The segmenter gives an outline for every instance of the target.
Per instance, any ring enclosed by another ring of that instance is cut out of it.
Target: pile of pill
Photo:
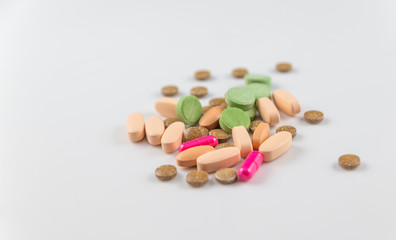
[[[166,117],[165,121],[159,116],[152,116],[145,120],[142,114],[137,112],[128,116],[126,127],[129,138],[132,142],[138,142],[146,138],[151,145],[161,145],[163,151],[167,153],[179,152],[175,157],[177,166],[187,168],[196,167],[197,171],[192,171],[186,175],[186,182],[194,187],[203,186],[209,179],[208,173],[215,173],[216,180],[223,184],[230,184],[237,180],[246,181],[252,178],[263,162],[269,162],[275,160],[287,151],[292,144],[292,140],[297,134],[296,128],[292,126],[281,126],[276,129],[276,133],[270,136],[270,128],[280,123],[280,117],[279,110],[294,118],[301,110],[300,103],[294,95],[285,89],[277,89],[271,93],[271,77],[260,74],[250,74],[246,68],[237,68],[232,71],[232,76],[236,78],[244,78],[245,85],[228,89],[224,98],[215,98],[209,101],[209,106],[202,107],[199,98],[206,96],[208,92],[207,87],[195,87],[189,91],[191,95],[182,97],[178,99],[171,97],[178,94],[178,87],[171,85],[162,88],[162,93],[165,97],[159,99],[155,102],[154,106],[159,115]],[[156,177],[163,181],[172,180],[177,173],[176,167],[169,165],[162,165],[155,170]],[[353,169],[359,165],[360,159],[355,155],[345,155],[339,158],[339,164],[346,169]],[[305,112],[304,118],[307,123],[314,124],[320,123],[324,117],[323,113],[317,110]],[[206,70],[196,71],[195,76],[196,80],[204,81],[211,77],[210,72]],[[280,63],[275,68],[280,72],[288,72],[293,69],[290,63]],[[232,167],[241,162],[241,157],[245,160],[236,172]],[[256,121],[257,111],[261,119]],[[227,143],[232,138],[233,144]]]

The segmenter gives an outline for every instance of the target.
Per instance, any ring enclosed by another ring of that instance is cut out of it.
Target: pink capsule
[[[243,181],[247,181],[252,178],[252,177],[258,169],[261,164],[262,164],[263,160],[263,155],[258,151],[251,151],[241,166],[238,171],[238,175],[239,179]]]
[[[214,147],[218,144],[218,140],[215,136],[211,135],[206,136],[202,137],[201,137],[188,142],[186,142],[180,145],[179,150],[179,152],[181,152],[187,149],[198,146],[207,145]]]

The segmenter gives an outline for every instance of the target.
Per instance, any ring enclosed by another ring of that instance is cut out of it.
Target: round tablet
[[[177,175],[177,171],[176,167],[175,167],[171,165],[162,165],[155,170],[155,174],[158,179],[162,181],[168,181],[172,179]]]
[[[204,171],[191,171],[193,172],[188,173],[186,177],[186,180],[189,185],[193,187],[200,187],[207,183],[209,178],[208,173]]]
[[[214,98],[210,100],[209,103],[210,106],[225,105],[226,105],[225,98]]]
[[[338,160],[339,164],[339,165],[345,169],[350,170],[354,169],[360,165],[360,160],[359,156],[352,154],[347,154],[340,156]]]
[[[209,130],[209,135],[213,135],[214,136],[218,139],[218,143],[224,143],[228,141],[230,137],[230,134],[229,134],[221,129],[214,129],[210,131]]]
[[[173,85],[167,85],[169,86],[164,86],[161,91],[164,96],[173,96],[177,94],[178,92],[178,87]]]
[[[243,78],[247,73],[248,75],[248,70],[245,68],[237,68],[233,70],[232,73],[233,77],[238,78]]]
[[[211,75],[209,71],[207,70],[199,70],[201,71],[197,71],[194,75],[195,79],[200,80],[205,80],[209,79]]]
[[[253,91],[256,97],[256,99],[264,97],[270,97],[271,95],[271,90],[269,86],[265,84],[259,83],[251,83],[246,86],[246,87]]]
[[[296,128],[295,127],[286,125],[287,126],[282,126],[277,128],[276,131],[276,133],[283,131],[287,131],[291,133],[292,134],[292,138],[294,138],[296,136],[297,132]]]
[[[164,120],[164,124],[165,128],[166,128],[173,123],[179,121],[178,118],[168,118]]]
[[[314,110],[312,110],[304,113],[304,117],[305,121],[311,124],[317,124],[321,122],[324,118],[324,114],[322,112]]]
[[[180,98],[177,104],[176,108],[176,112],[178,119],[184,122],[185,124],[190,125],[195,125],[199,120],[202,114],[202,106],[198,98],[194,96],[186,96],[181,98]]]
[[[234,169],[230,168],[224,168],[217,170],[215,174],[215,177],[217,181],[223,184],[230,184],[236,181],[237,177],[237,173]]]
[[[226,94],[226,102],[229,107],[234,107],[239,108],[245,111],[253,107],[256,99],[255,95],[253,91],[246,87],[233,87],[228,90]]]
[[[207,128],[203,127],[199,127],[200,132],[201,130],[202,136],[208,136],[209,134],[209,130]]]
[[[202,131],[197,127],[190,127],[185,130],[184,129],[183,139],[183,143],[186,142],[188,142],[201,137],[203,136]]]
[[[197,86],[199,87],[194,87],[190,90],[190,94],[199,98],[201,98],[207,95],[208,94],[208,90],[207,88],[202,86]]]
[[[236,126],[244,126],[247,130],[250,124],[250,119],[248,115],[245,112],[238,108],[236,108],[230,107],[232,108],[228,108],[223,111],[219,121],[220,125],[220,126],[224,131],[228,133],[232,133],[232,128]]]
[[[280,72],[288,72],[292,70],[292,66],[291,64],[286,62],[281,62],[283,63],[279,63],[276,65],[276,69]]]
[[[264,123],[264,121],[260,120],[254,120],[256,121],[252,121],[249,127],[250,132],[253,133],[254,133],[254,132],[259,124],[262,123]]]

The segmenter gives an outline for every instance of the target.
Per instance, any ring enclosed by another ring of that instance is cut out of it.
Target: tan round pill
[[[178,118],[168,118],[164,120],[164,125],[166,129],[169,125],[170,125],[175,122],[178,122],[179,121]]]
[[[209,103],[210,106],[227,105],[225,101],[225,98],[214,98],[210,100]]]
[[[191,141],[195,139],[199,138],[203,136],[201,130],[197,127],[189,127],[191,128],[187,128],[184,132],[183,138],[183,142],[186,142]]]
[[[237,68],[233,70],[232,73],[233,77],[238,78],[243,78],[247,73],[248,75],[248,70],[245,68]]]
[[[215,150],[229,147],[234,147],[236,146],[230,143],[221,143],[219,144],[215,147]]]
[[[341,156],[340,156],[338,160],[339,165],[345,169],[350,170],[354,169],[360,165],[360,160],[359,156],[352,154],[346,154]]]
[[[311,124],[317,124],[321,122],[324,118],[324,114],[321,112],[316,110],[312,110],[304,113],[304,117],[305,121]]]
[[[164,86],[161,91],[164,96],[174,96],[178,94],[178,87],[173,85],[167,85],[169,86]]]
[[[210,131],[209,130],[209,135],[213,135],[214,136],[218,139],[218,143],[224,143],[228,141],[230,137],[230,134],[229,134],[221,129],[214,129]]]
[[[282,126],[277,128],[276,131],[276,133],[283,131],[287,131],[291,133],[292,134],[292,138],[294,138],[296,136],[297,132],[296,128],[295,127],[286,125],[287,126]]]
[[[190,94],[199,98],[201,98],[207,95],[208,93],[208,92],[207,88],[202,86],[197,86],[199,87],[194,87],[190,90]]]
[[[230,168],[224,168],[217,170],[215,174],[215,177],[217,181],[223,184],[230,184],[236,181],[237,177],[237,173],[234,169]]]
[[[188,173],[186,177],[186,180],[189,185],[193,187],[200,187],[207,183],[209,179],[208,173],[204,171],[191,171],[193,172]]]
[[[255,133],[254,132],[259,124],[262,123],[264,123],[264,121],[260,120],[254,120],[256,121],[252,121],[249,127],[249,131],[250,129],[251,133]]]
[[[292,70],[292,65],[290,63],[282,62],[283,63],[279,63],[276,65],[276,69],[280,72],[288,72]]]
[[[205,80],[209,79],[211,75],[209,71],[207,70],[202,70],[195,72],[195,75],[194,75],[197,80]]]
[[[207,128],[203,127],[199,127],[200,132],[201,130],[202,136],[208,136],[209,134],[209,130]]]
[[[168,181],[172,179],[177,175],[177,171],[176,167],[175,167],[171,165],[162,165],[155,170],[155,174],[158,179],[162,181]]]

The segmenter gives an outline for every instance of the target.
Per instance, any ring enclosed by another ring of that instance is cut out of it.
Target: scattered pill
[[[176,108],[178,101],[178,100],[174,98],[164,97],[165,98],[161,98],[155,102],[155,108],[160,115],[171,118],[176,118],[177,116],[176,112]]]
[[[198,98],[194,96],[187,96],[180,98],[177,104],[176,108],[176,112],[178,119],[184,122],[185,124],[190,125],[195,125],[199,120],[202,114],[202,107],[200,102]]]
[[[194,87],[190,90],[190,94],[199,98],[201,98],[207,95],[208,93],[208,91],[206,87],[198,86],[200,87]]]
[[[246,87],[252,91],[253,92],[254,92],[256,99],[258,99],[264,97],[270,97],[271,95],[271,91],[270,87],[266,84],[258,83],[251,83],[246,86]]]
[[[299,102],[298,101],[292,94],[287,91],[283,89],[278,89],[273,92],[272,97],[273,100],[277,108],[285,113],[290,116],[293,116],[297,114],[301,111],[301,107]]]
[[[165,129],[164,126],[163,120],[158,116],[151,116],[146,120],[145,129],[146,135],[148,142],[152,145],[160,145],[161,143],[161,138]]]
[[[263,122],[259,124],[253,134],[252,139],[253,150],[258,150],[260,146],[263,142],[269,138],[270,134],[270,127],[268,123],[265,123]]]
[[[201,71],[197,71],[194,76],[196,76],[194,77],[198,80],[205,80],[209,79],[211,75],[209,71],[205,70],[199,70]]]
[[[292,65],[290,63],[282,62],[283,63],[279,63],[276,65],[276,69],[280,72],[288,72],[292,70]]]
[[[241,157],[246,157],[253,149],[251,140],[249,134],[244,126],[237,126],[232,129],[232,134],[234,145],[239,148],[241,153]]]
[[[186,142],[188,142],[201,137],[203,136],[202,133],[202,131],[197,127],[190,127],[185,130],[184,129],[183,139],[183,143]]]
[[[128,116],[126,124],[126,128],[130,141],[135,142],[137,142],[142,141],[145,135],[145,129],[144,116],[140,113],[136,112]]]
[[[292,138],[294,138],[296,136],[297,132],[296,128],[295,127],[286,125],[287,126],[282,126],[277,128],[276,131],[276,133],[283,131],[287,131],[291,133],[292,134]]]
[[[246,85],[247,84],[256,83],[260,83],[265,84],[269,86],[271,85],[271,78],[268,76],[260,74],[246,74],[244,77]]]
[[[215,106],[213,107],[204,114],[202,116],[200,120],[199,121],[199,125],[206,128],[210,130],[216,128],[219,124],[219,120],[225,107],[226,106],[220,105],[219,106]]]
[[[220,125],[220,126],[225,132],[230,133],[232,132],[232,128],[236,126],[244,126],[247,130],[250,125],[250,119],[248,115],[243,111],[241,109],[237,108],[229,107],[231,108],[228,108],[223,111],[219,121]]]
[[[197,170],[199,171],[193,171],[187,174],[186,179],[187,182],[190,186],[195,187],[200,187],[204,185],[208,182],[209,178],[209,176],[207,172]]]
[[[215,177],[217,181],[223,184],[230,184],[235,182],[237,178],[237,173],[234,169],[230,168],[224,168],[217,170],[215,173]]]
[[[259,124],[262,123],[264,123],[264,121],[260,120],[254,120],[256,121],[252,121],[249,127],[250,132],[253,133],[254,133],[254,132]]]
[[[218,144],[215,148],[217,150],[218,149],[230,147],[234,147],[236,146],[230,143],[222,143]]]
[[[209,105],[212,106],[224,105],[226,106],[225,98],[214,98],[209,101]]]
[[[178,87],[173,85],[167,85],[169,86],[164,86],[161,91],[164,96],[168,96],[168,97],[177,95],[178,93]]]
[[[218,143],[224,143],[228,141],[230,137],[230,134],[226,132],[221,129],[214,129],[209,131],[209,135],[213,135],[214,136],[218,139]]]
[[[197,158],[207,152],[212,151],[215,149],[211,146],[205,145],[207,146],[198,146],[190,148],[177,154],[176,159],[177,166],[178,165],[182,167],[191,167],[196,166],[196,162]]]
[[[305,121],[311,124],[317,124],[321,122],[324,118],[324,114],[322,112],[314,110],[312,110],[304,113],[304,117]]]
[[[268,98],[264,97],[265,98],[260,98],[257,100],[258,110],[262,119],[266,122],[272,126],[278,124],[280,120],[280,115],[278,110],[272,101]]]
[[[224,148],[208,152],[202,155],[197,158],[197,169],[203,171],[205,171],[209,173],[214,172],[222,168],[230,167],[235,165],[239,162],[241,158],[240,153],[240,149],[236,147],[227,147],[229,148]]]
[[[178,122],[179,121],[178,118],[168,118],[164,120],[164,125],[166,129],[169,125],[170,125],[175,122]]]
[[[179,152],[181,152],[190,148],[198,146],[208,145],[214,147],[218,144],[218,140],[215,136],[211,135],[209,135],[187,142],[186,142],[180,145],[179,150]]]
[[[209,134],[209,129],[206,128],[201,126],[202,127],[199,127],[200,132],[201,130],[202,136],[208,136]]]
[[[162,165],[155,170],[155,174],[158,179],[162,181],[168,181],[172,179],[177,175],[177,171],[176,167],[175,167],[171,165]]]
[[[245,111],[253,107],[256,99],[255,94],[253,91],[246,87],[233,87],[228,90],[226,94],[226,102],[228,106],[229,107],[233,107],[238,108]]]
[[[180,122],[175,122],[170,125],[164,132],[161,139],[161,145],[164,152],[169,153],[176,151],[178,149],[182,142],[182,138],[185,127],[184,123]]]
[[[258,151],[252,151],[246,158],[244,162],[242,164],[238,171],[238,175],[239,179],[243,181],[247,181],[251,179],[252,177],[256,172],[262,163],[263,161],[263,155]]]
[[[288,150],[291,145],[292,141],[292,137],[291,133],[284,131],[276,133],[275,134],[271,136],[260,145],[259,150],[262,155],[263,155],[265,163],[274,160],[280,156]]]
[[[248,75],[248,70],[245,68],[237,68],[232,71],[232,76],[236,78],[243,78],[247,73]]]
[[[338,160],[339,165],[345,169],[350,170],[354,169],[360,165],[360,160],[359,156],[352,154],[346,154],[341,156],[340,156]]]

